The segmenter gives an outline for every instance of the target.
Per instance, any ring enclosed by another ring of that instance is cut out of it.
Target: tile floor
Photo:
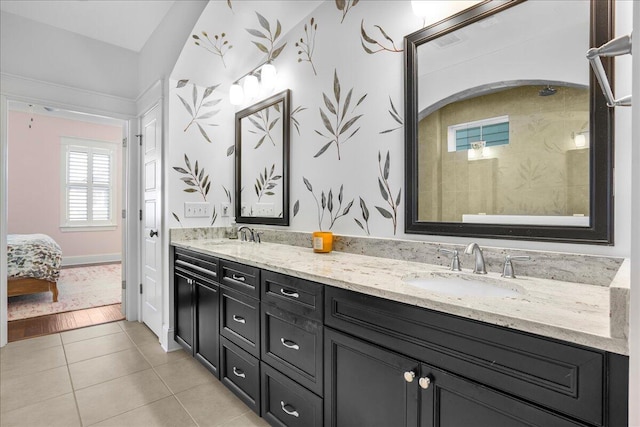
[[[0,426],[46,427],[57,426],[145,426],[218,426],[222,427],[267,426],[266,422],[257,416],[228,390],[202,366],[182,350],[166,353],[162,350],[155,335],[142,323],[121,321],[11,343],[0,350]]]

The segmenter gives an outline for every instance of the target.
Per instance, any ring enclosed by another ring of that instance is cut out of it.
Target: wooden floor
[[[47,335],[64,331],[116,321],[122,320],[126,317],[121,313],[121,303],[111,305],[49,315],[26,319],[16,320],[8,322],[8,341],[11,342],[38,336]]]

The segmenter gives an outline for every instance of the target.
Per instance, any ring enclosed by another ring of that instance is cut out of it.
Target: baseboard
[[[161,346],[165,352],[170,352],[182,349],[182,348],[174,339],[174,329],[163,326],[163,335],[161,340]]]
[[[110,263],[115,262],[121,262],[121,253],[116,253],[114,254],[101,254],[97,255],[75,256],[63,256],[62,262],[62,266],[70,266],[90,264]]]

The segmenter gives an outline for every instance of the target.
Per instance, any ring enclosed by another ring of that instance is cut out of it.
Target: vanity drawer
[[[323,400],[311,392],[263,362],[261,362],[262,404],[262,417],[268,421],[272,426],[311,427],[321,427],[323,423]]]
[[[235,394],[256,413],[260,415],[260,385],[259,360],[224,338],[221,338],[221,381]]]
[[[215,257],[180,248],[175,248],[175,267],[187,271],[192,274],[208,280],[212,280],[217,282],[218,276],[218,270],[219,260]]]
[[[243,293],[257,299],[260,299],[260,294],[259,285],[260,269],[253,267],[225,260],[220,260],[220,283],[227,287]]]
[[[255,357],[259,357],[259,342],[260,326],[259,321],[260,309],[260,305],[259,301],[237,292],[222,287],[221,291],[220,314],[220,334],[245,350]]]
[[[323,296],[324,285],[317,283],[281,274],[263,270],[261,273],[262,291],[262,301],[269,302],[294,313],[320,321],[322,321],[323,315]]]
[[[605,356],[602,352],[505,328],[345,290],[327,287],[326,291],[325,314],[326,325],[365,339],[417,359],[430,365],[447,370],[489,386],[596,425],[604,425],[603,401]]]
[[[261,337],[261,359],[319,395],[323,395],[323,325],[316,322],[288,312],[271,305],[263,303],[261,309],[262,314],[261,325],[262,332]]]

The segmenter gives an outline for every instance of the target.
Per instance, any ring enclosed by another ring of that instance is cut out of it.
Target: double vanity
[[[467,426],[539,425],[544,426],[610,426],[627,425],[628,354],[624,308],[613,289],[625,280],[624,262],[610,287],[525,276],[505,278],[491,269],[486,275],[452,271],[445,266],[343,252],[316,254],[308,247],[271,243],[253,243],[213,238],[189,240],[172,239],[175,339],[259,415],[273,425],[308,426]]]

